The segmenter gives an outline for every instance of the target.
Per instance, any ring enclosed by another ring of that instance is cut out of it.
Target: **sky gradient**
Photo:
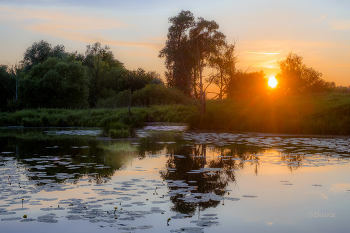
[[[112,1],[102,0],[96,1],[84,0],[0,0],[0,64],[10,65],[22,60],[25,50],[35,42],[45,40],[54,46],[60,44],[64,45],[67,52],[75,52],[84,53],[87,45],[92,44],[98,41],[105,45],[109,45],[116,58],[124,63],[125,67],[132,70],[141,67],[147,71],[154,70],[164,76],[164,59],[158,58],[159,51],[164,47],[169,26],[168,18],[176,15],[182,10],[189,10],[197,17],[216,21],[220,26],[219,31],[223,32],[227,37],[228,42],[232,43],[236,42],[236,51],[239,61],[237,65],[239,69],[246,69],[251,66],[250,71],[263,70],[268,77],[277,74],[279,70],[277,61],[284,60],[290,51],[304,58],[304,62],[308,67],[312,67],[323,74],[322,78],[328,81],[334,81],[337,85],[350,86],[350,1],[346,0],[282,0],[219,0],[213,1],[199,0],[180,0],[176,1],[158,0],[144,0]]]

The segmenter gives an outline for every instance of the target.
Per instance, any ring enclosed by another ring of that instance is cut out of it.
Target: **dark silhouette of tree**
[[[177,170],[172,173],[170,169],[161,173],[161,177],[165,180],[183,180],[191,186],[195,185],[195,189],[192,190],[191,193],[213,193],[220,196],[224,195],[223,189],[225,189],[229,183],[235,181],[235,176],[233,170],[235,167],[235,161],[231,160],[215,159],[217,160],[209,160],[206,155],[207,148],[206,144],[200,144],[194,148],[191,146],[182,146],[170,149],[169,147],[167,153],[171,154],[168,158],[166,165],[166,167]],[[177,194],[179,195],[169,197],[173,203],[172,210],[183,214],[187,214],[191,216],[195,214],[196,209],[203,210],[210,207],[215,207],[221,202],[216,200],[201,201],[199,196],[198,198],[198,202],[187,202],[183,200],[184,194]],[[193,170],[199,170],[204,168],[207,166],[213,168],[222,168],[208,174],[206,172],[188,173]],[[179,187],[173,187],[170,181],[169,190],[175,190]],[[173,155],[181,155],[184,157],[180,158]],[[190,184],[190,181],[196,181],[195,184]]]
[[[159,57],[165,57],[167,70],[166,75],[169,86],[181,88],[185,94],[190,95],[194,98],[199,100],[198,108],[202,115],[205,111],[206,87],[204,87],[204,78],[203,71],[205,67],[209,67],[210,59],[213,55],[217,54],[222,46],[225,45],[225,35],[218,31],[219,25],[214,21],[208,21],[200,17],[196,22],[193,15],[190,11],[181,11],[178,16],[170,18],[169,20],[173,25],[169,27],[168,38],[165,46],[160,52]],[[212,80],[209,80],[209,84],[213,81]]]
[[[170,87],[175,87],[181,89],[186,95],[191,96],[191,69],[193,65],[193,61],[189,61],[189,52],[186,48],[185,50],[186,44],[189,39],[188,33],[190,28],[194,26],[195,22],[195,19],[193,15],[190,11],[181,11],[177,16],[169,18],[169,23],[172,23],[168,30],[167,40],[164,48],[159,52],[159,57],[164,58],[165,56],[165,65],[167,70],[165,74],[167,82]]]
[[[234,76],[229,81],[227,91],[228,98],[241,98],[250,99],[254,98],[258,96],[265,96],[267,93],[269,88],[268,87],[267,79],[263,71],[257,72],[253,72],[247,73],[240,70],[236,72],[235,72]]]
[[[285,60],[278,62],[280,67],[281,72],[275,76],[278,82],[277,88],[285,94],[311,93],[324,92],[331,89],[335,87],[335,83],[330,83],[325,81],[321,78],[323,74],[317,71],[312,68],[307,67],[303,62],[303,58],[297,55],[290,52]]]
[[[234,78],[234,75],[236,71],[235,66],[237,62],[237,58],[235,56],[235,45],[231,45],[226,43],[224,45],[219,48],[218,52],[213,55],[209,60],[209,65],[217,70],[217,73],[212,75],[210,78],[214,84],[218,86],[219,87],[219,91],[214,98],[223,99],[224,95],[227,94],[228,89],[229,81]]]

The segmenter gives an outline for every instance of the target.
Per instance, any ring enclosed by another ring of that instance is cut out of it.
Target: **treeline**
[[[122,62],[116,59],[108,46],[103,46],[98,42],[92,45],[88,45],[85,54],[73,53],[66,52],[63,45],[53,46],[44,40],[35,43],[25,51],[23,60],[18,64],[12,66],[0,65],[0,107],[1,111],[8,110],[47,108],[65,108],[69,109],[100,108],[109,108],[137,106],[148,106],[152,104],[161,104],[184,103],[188,100],[180,91],[167,87],[155,71],[146,71],[141,68],[134,70],[127,70]]]
[[[295,95],[321,93],[339,90],[346,92],[345,88],[336,88],[334,82],[327,82],[322,79],[322,74],[312,68],[306,66],[303,62],[303,58],[290,52],[285,60],[278,62],[281,72],[275,76],[278,82],[277,88],[269,88],[267,78],[263,71],[257,72],[250,72],[237,69],[236,65],[238,61],[237,55],[235,51],[236,45],[228,43],[224,34],[219,31],[219,25],[214,21],[209,21],[200,17],[196,19],[190,11],[182,11],[176,16],[169,18],[171,25],[168,30],[167,40],[164,47],[159,53],[159,58],[165,58],[165,65],[167,70],[165,74],[166,84],[162,81],[159,74],[153,71],[146,71],[140,68],[136,70],[127,70],[122,62],[116,59],[108,46],[103,46],[98,42],[92,45],[88,45],[84,54],[66,52],[63,45],[53,46],[44,40],[35,43],[25,51],[23,60],[18,64],[11,66],[0,65],[0,110],[10,111],[22,109],[53,108],[81,109],[88,108],[109,108],[128,107],[130,112],[130,106],[148,106],[156,104],[193,103],[197,105],[200,114],[204,114],[206,109],[207,89],[209,85],[216,85],[215,99],[253,99],[272,95],[281,97]],[[212,70],[211,74],[205,75],[208,68]]]

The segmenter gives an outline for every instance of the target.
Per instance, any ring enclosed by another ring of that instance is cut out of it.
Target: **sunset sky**
[[[227,36],[227,40],[232,43],[236,40],[236,51],[239,59],[238,68],[246,69],[251,65],[251,71],[263,70],[268,77],[274,75],[279,71],[277,61],[285,59],[288,53],[292,52],[304,57],[304,63],[322,73],[325,81],[335,81],[337,85],[350,86],[350,0],[217,0],[213,1],[201,0],[179,0],[175,1],[161,0],[101,0],[97,1],[85,0],[0,0],[0,64],[14,64],[22,60],[25,50],[35,42],[45,40],[54,46],[62,43],[68,52],[77,51],[84,54],[87,45],[97,41],[110,46],[116,58],[125,64],[126,69],[136,69],[140,66],[147,71],[154,70],[164,76],[164,59],[158,58],[158,54],[165,43],[169,25],[168,18],[176,15],[182,10],[189,10],[197,17],[216,21],[220,26],[219,30]]]

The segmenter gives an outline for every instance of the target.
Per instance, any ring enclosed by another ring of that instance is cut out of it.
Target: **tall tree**
[[[32,67],[40,63],[42,63],[50,57],[55,57],[62,58],[66,55],[65,52],[65,47],[62,45],[58,45],[54,47],[52,47],[52,45],[47,42],[43,40],[41,40],[41,41],[33,43],[31,47],[27,48],[26,52],[24,53],[24,57],[22,61],[22,63],[24,67],[25,72],[29,72]]]
[[[225,43],[219,50],[215,55],[210,58],[209,63],[210,67],[215,68],[217,72],[216,74],[211,75],[210,79],[212,79],[213,83],[219,88],[219,92],[215,93],[217,95],[213,98],[223,99],[224,95],[227,94],[229,82],[233,79],[235,74],[236,70],[235,66],[237,62],[237,59],[235,55],[235,45],[233,45]]]
[[[192,53],[191,54],[194,58],[196,63],[193,74],[198,74],[194,76],[194,83],[191,85],[198,90],[199,94],[200,112],[202,115],[205,111],[206,89],[204,86],[204,80],[203,71],[205,67],[209,66],[211,57],[219,53],[219,48],[225,44],[225,35],[218,31],[219,25],[214,21],[207,21],[200,17],[196,23],[195,27],[190,30],[190,45]]]
[[[160,59],[165,57],[165,65],[167,69],[165,73],[166,78],[167,82],[170,87],[175,87],[181,89],[186,95],[190,95],[191,89],[190,82],[190,74],[193,63],[188,61],[190,60],[189,51],[186,44],[189,39],[189,31],[195,24],[195,19],[193,15],[190,11],[181,11],[177,16],[169,18],[169,23],[173,24],[168,29],[167,39],[165,47],[160,51],[159,55]]]
[[[123,63],[114,58],[112,51],[110,51],[110,47],[107,45],[103,47],[100,42],[96,42],[96,43],[92,45],[88,45],[85,54],[85,58],[83,64],[88,67],[89,85],[89,101],[90,107],[94,107],[99,98],[103,97],[103,93],[108,85],[108,81],[109,73],[113,68],[124,68]]]
[[[200,17],[196,22],[191,11],[181,11],[178,16],[168,19],[173,25],[169,28],[168,39],[165,46],[160,52],[160,57],[165,57],[166,59],[167,77],[168,85],[181,88],[186,94],[190,94],[200,102],[199,108],[200,114],[205,112],[206,87],[204,87],[204,79],[203,72],[204,68],[209,66],[210,57],[219,52],[219,47],[225,44],[225,35],[218,31],[219,25],[214,21],[208,21]]]

